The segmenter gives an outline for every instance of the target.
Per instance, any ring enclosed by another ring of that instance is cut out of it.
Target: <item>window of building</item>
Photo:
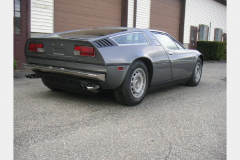
[[[199,31],[198,40],[201,41],[208,41],[209,27],[206,25],[200,24],[199,27]]]
[[[14,30],[14,33],[17,34],[21,34],[21,0],[14,0],[13,10],[13,14],[14,28],[13,26]]]
[[[223,33],[223,42],[226,42],[227,40],[227,33]]]
[[[112,41],[113,40],[120,45],[136,44],[147,44],[148,42],[145,37],[143,33],[128,33],[130,34],[119,35],[121,36],[111,37]]]
[[[214,31],[214,41],[222,41],[223,31],[223,30],[219,28],[215,28]]]

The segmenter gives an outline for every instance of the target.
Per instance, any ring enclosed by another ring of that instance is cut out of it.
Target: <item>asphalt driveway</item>
[[[14,160],[25,159],[98,159],[183,159],[226,159],[226,62],[206,62],[203,67],[203,75],[200,84],[196,87],[191,87],[180,85],[165,89],[149,93],[140,105],[133,107],[126,107],[117,103],[112,93],[104,93],[93,96],[87,96],[63,91],[59,92],[54,92],[45,87],[42,83],[40,79],[27,79],[23,77],[24,72],[18,72],[14,82]]]

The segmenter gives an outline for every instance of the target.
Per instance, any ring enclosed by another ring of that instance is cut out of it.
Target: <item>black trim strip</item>
[[[106,64],[106,66],[123,66],[130,65],[130,63],[110,63]]]

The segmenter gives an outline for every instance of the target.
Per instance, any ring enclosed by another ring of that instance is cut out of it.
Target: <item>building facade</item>
[[[186,0],[185,16],[184,29],[184,39],[183,43],[186,49],[187,48],[196,49],[196,42],[200,40],[207,41],[226,41],[227,26],[226,19],[226,0]]]
[[[95,0],[90,1],[80,0],[75,1],[55,0],[32,0],[31,5],[31,29],[32,37],[42,34],[65,31],[69,30],[80,29],[94,28],[101,27],[127,27],[146,28],[157,29],[165,31],[171,34],[178,40],[180,32],[179,32],[183,7],[184,0],[113,0],[105,0],[101,1]],[[183,23],[182,26],[183,29]]]

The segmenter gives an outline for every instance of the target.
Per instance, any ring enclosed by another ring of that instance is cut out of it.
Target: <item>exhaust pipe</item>
[[[36,78],[40,78],[40,76],[36,74],[26,74],[26,76],[25,74],[26,78],[30,78],[31,79]]]
[[[99,85],[91,84],[89,85],[83,85],[84,87],[84,89],[89,90],[96,90],[100,88],[100,86]]]

